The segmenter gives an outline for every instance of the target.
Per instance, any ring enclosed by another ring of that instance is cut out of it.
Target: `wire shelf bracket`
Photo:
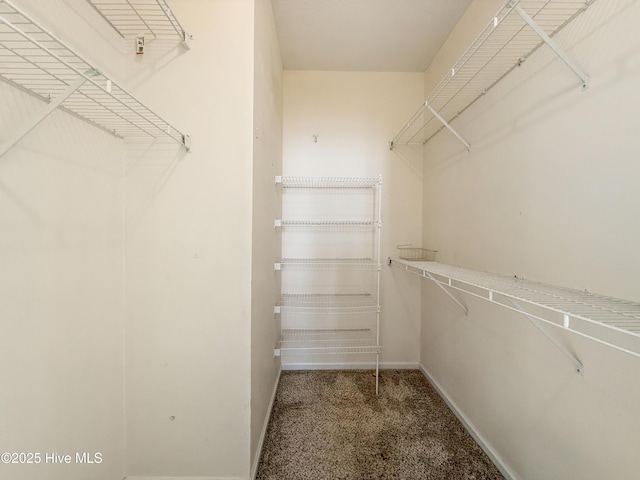
[[[508,0],[490,21],[430,93],[426,99],[400,130],[389,144],[390,151],[399,145],[424,145],[443,129],[449,130],[470,151],[469,143],[451,126],[451,122],[491,89],[515,68],[519,66],[542,45],[547,45],[579,77],[582,90],[587,89],[590,83],[589,77],[552,38],[556,34],[583,12],[596,0],[565,0],[561,2],[530,0]]]
[[[81,75],[71,84],[55,98],[41,111],[37,117],[33,118],[31,122],[27,124],[21,129],[9,140],[0,146],[0,158],[23,138],[34,129],[54,111],[69,97],[79,89],[91,76],[96,76],[99,72],[92,68]]]
[[[633,302],[557,286],[543,284],[518,278],[467,269],[432,261],[410,261],[394,258],[390,258],[388,264],[433,281],[455,301],[466,313],[466,309],[445,287],[474,296],[523,315],[573,363],[576,373],[584,375],[584,367],[580,360],[552,335],[542,324],[550,325],[568,331],[631,355],[640,357],[640,303]],[[536,309],[535,313],[524,308],[523,303]]]
[[[0,146],[0,157],[58,108],[73,115],[117,137],[123,138],[144,137],[156,139],[166,138],[178,143],[188,151],[191,147],[191,138],[174,127],[152,111],[70,48],[8,0],[0,0],[0,79],[46,102],[47,106],[26,125]]]
[[[425,106],[456,138],[466,147],[467,151],[470,151],[470,145],[451,125],[435,110],[429,105],[425,101]]]
[[[448,297],[462,309],[465,315],[468,315],[468,308],[460,301],[448,290],[444,287],[442,283],[437,280],[427,271],[423,271],[423,276],[433,281]],[[449,285],[450,287],[450,282]]]
[[[518,302],[511,298],[507,298],[507,301],[520,313],[531,322],[531,324],[559,349],[574,365],[576,373],[584,376],[584,366],[576,357],[549,332],[545,329],[539,320],[528,314]]]
[[[520,0],[510,0],[507,6],[511,6],[513,4],[515,10],[520,16],[540,37],[567,66],[579,77],[582,83],[581,86],[583,90],[587,89],[590,84],[590,78],[559,46],[521,7],[517,4]]]

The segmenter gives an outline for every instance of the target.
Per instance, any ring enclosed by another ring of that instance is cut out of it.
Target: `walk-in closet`
[[[391,478],[549,480],[636,479],[640,468],[640,148],[635,140],[640,122],[640,0],[0,0],[0,479],[5,480],[267,480]]]

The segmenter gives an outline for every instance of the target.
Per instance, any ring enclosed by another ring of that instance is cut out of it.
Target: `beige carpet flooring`
[[[422,480],[456,479],[461,480],[504,479],[500,473],[418,370],[383,370],[380,375],[380,394],[375,396],[375,378],[370,371],[288,371],[282,372],[257,474],[258,480]]]

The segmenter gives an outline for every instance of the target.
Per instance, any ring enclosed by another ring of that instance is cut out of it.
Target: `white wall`
[[[272,266],[279,256],[280,248],[280,236],[273,224],[274,218],[280,218],[280,200],[274,179],[282,170],[282,107],[283,73],[278,41],[270,0],[258,0],[255,4],[255,36],[253,150],[253,213],[252,217],[253,239],[252,249],[251,360],[251,445],[250,454],[253,474],[259,460],[262,440],[270,413],[271,401],[280,369],[279,357],[274,357],[273,351],[279,336],[279,325],[274,314],[274,307],[279,299],[280,291],[278,278]]]
[[[193,36],[191,51],[156,44],[169,50],[157,55],[149,44],[143,58],[133,58],[129,72],[133,93],[193,137],[193,152],[184,155],[179,148],[160,144],[145,151],[143,146],[131,147],[127,165],[127,323],[126,340],[127,474],[132,477],[249,477],[250,462],[251,314],[252,209],[254,40],[254,2],[250,0],[187,0],[171,3],[176,15]]]
[[[640,301],[640,255],[636,247],[640,242],[640,208],[637,192],[639,146],[633,140],[638,123],[640,66],[638,25],[640,10],[638,2],[615,0],[598,2],[555,38],[592,78],[591,88],[582,93],[576,76],[544,46],[453,123],[472,146],[469,153],[445,130],[426,144],[424,167],[424,244],[439,251],[439,260],[446,262]],[[578,478],[635,478],[640,465],[638,458],[640,418],[635,407],[640,399],[640,388],[636,379],[640,360],[576,336],[551,330],[585,365],[584,377],[575,374],[569,361],[523,318],[461,294],[470,311],[467,318],[434,285],[423,285],[421,363],[477,429],[515,477],[531,479]],[[460,52],[452,54],[461,38],[473,33],[456,29],[424,80],[428,88],[442,74],[441,65],[454,63]],[[473,24],[473,18],[483,18],[482,27],[497,9],[475,1],[462,22]]]
[[[423,75],[411,73],[327,72],[321,71],[284,71],[284,119],[283,174],[295,176],[372,176],[383,175],[383,219],[381,253],[382,259],[395,254],[396,245],[411,242],[419,246],[421,240],[421,201],[422,173],[420,151],[410,149],[390,151],[388,142],[393,138],[402,123],[423,99]],[[383,306],[381,321],[382,362],[390,366],[397,364],[417,364],[419,356],[419,283],[385,266],[382,273],[381,302]]]
[[[124,473],[123,342],[124,297],[123,286],[123,228],[122,213],[124,198],[122,141],[62,111],[56,111],[0,159],[0,373],[2,380],[0,391],[0,452],[40,453],[40,464],[0,464],[0,478],[7,480],[42,478],[54,480],[83,480],[87,478],[122,478]],[[83,1],[52,1],[46,3],[22,0],[16,3],[60,37],[72,31],[81,33],[101,56],[100,66],[117,78],[123,74],[117,37],[109,32],[88,28],[98,15]],[[37,116],[46,103],[0,81],[0,144]],[[102,463],[80,465],[75,462],[75,453],[102,454]],[[52,464],[45,454],[72,455],[71,464]]]

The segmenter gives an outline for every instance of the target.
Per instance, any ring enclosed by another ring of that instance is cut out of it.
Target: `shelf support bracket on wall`
[[[590,78],[557,44],[519,5],[515,5],[514,9],[520,16],[541,38],[554,52],[582,81],[582,89],[584,90],[588,88],[590,84]],[[506,6],[511,6],[516,0],[510,0]]]
[[[450,292],[437,280],[427,271],[423,271],[424,277],[431,280],[446,294],[464,311],[465,315],[468,315],[468,308],[464,305]]]
[[[414,270],[410,270],[410,266],[405,264],[404,269],[406,272],[414,274],[419,276],[423,278],[432,280],[447,296],[461,308],[466,315],[468,315],[468,308],[459,300],[447,289],[443,286],[442,282],[441,282],[432,276],[431,273],[423,269],[418,272]],[[387,261],[388,266],[394,266],[399,262],[395,262],[390,256]]]
[[[66,100],[70,96],[74,93],[91,77],[100,74],[97,70],[91,68],[86,71],[57,96],[49,102],[45,108],[40,112],[38,116],[20,130],[9,140],[0,146],[0,158],[16,144],[33,130]]]
[[[519,303],[512,299],[507,297],[507,299],[515,309],[517,311],[530,321],[535,328],[539,331],[559,349],[574,365],[576,373],[584,376],[584,366],[573,354],[544,328],[537,319],[526,312]]]
[[[468,152],[470,149],[470,145],[451,125],[440,115],[429,105],[425,103],[426,108],[454,135],[460,142],[464,144]]]

